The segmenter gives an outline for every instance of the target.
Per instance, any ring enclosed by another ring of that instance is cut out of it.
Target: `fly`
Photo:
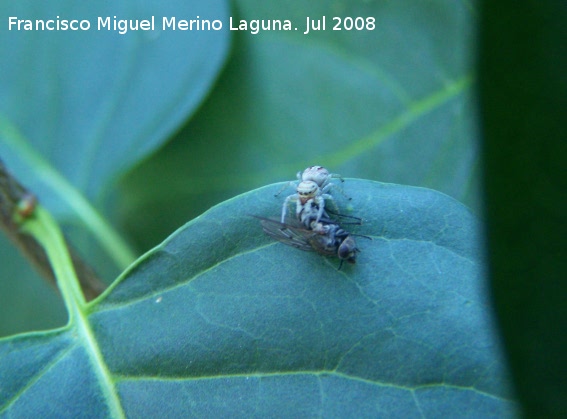
[[[271,237],[285,244],[304,251],[314,251],[322,255],[338,257],[340,260],[339,271],[345,261],[352,264],[356,263],[356,254],[360,251],[357,247],[354,235],[341,228],[338,224],[317,222],[316,225],[312,224],[311,229],[304,228],[298,221],[291,220],[287,223],[282,223],[277,220],[254,216],[260,219],[264,232]]]

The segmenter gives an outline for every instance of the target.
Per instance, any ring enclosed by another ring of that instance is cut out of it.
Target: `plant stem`
[[[46,254],[41,245],[31,236],[22,232],[20,227],[24,220],[33,216],[35,211],[37,201],[34,195],[23,187],[5,168],[0,159],[0,226],[11,240],[30,261],[45,279],[56,287],[56,280]],[[69,252],[85,298],[89,301],[95,298],[103,292],[106,286],[97,276],[93,269],[85,262],[78,255],[73,249],[67,246]]]
[[[48,212],[38,205],[34,211],[34,215],[22,223],[22,231],[31,235],[40,243],[47,254],[49,260],[56,278],[58,287],[62,295],[72,322],[72,316],[76,315],[77,310],[81,309],[85,306],[86,302],[82,292],[64,239],[56,223]]]
[[[114,383],[112,375],[105,362],[94,333],[91,328],[86,312],[86,302],[74,270],[72,261],[62,234],[57,224],[50,214],[40,206],[36,206],[32,216],[24,220],[22,224],[22,229],[33,236],[43,247],[48,256],[60,290],[69,314],[69,326],[75,327],[85,350],[89,357],[93,370],[96,375],[105,398],[113,417],[121,418],[125,417]]]
[[[91,205],[83,195],[47,161],[31,147],[23,136],[10,121],[0,115],[0,134],[11,148],[15,150],[36,174],[37,178],[46,184],[62,201],[67,203],[84,225],[99,242],[120,269],[124,269],[135,260],[136,256],[122,238]]]

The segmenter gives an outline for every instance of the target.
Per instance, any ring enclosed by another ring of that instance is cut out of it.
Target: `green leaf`
[[[194,14],[224,19],[228,12],[225,1],[202,2],[177,0],[169,3],[133,1],[121,4],[63,2],[50,8],[32,1],[2,3],[1,15],[30,19],[51,19],[60,14],[60,19],[80,19],[90,22],[91,28],[85,31],[54,31],[3,29],[5,40],[0,46],[0,90],[4,93],[0,102],[0,153],[5,163],[20,181],[37,194],[45,205],[61,219],[76,223],[78,219],[88,228],[104,237],[112,235],[100,220],[100,216],[112,195],[108,188],[117,177],[159,146],[197,107],[211,86],[223,62],[228,46],[228,31],[204,31],[192,37],[181,31],[161,30],[162,17]],[[100,20],[109,17],[112,25],[114,16],[133,20],[154,18],[155,28],[151,31],[130,31],[125,34],[97,26]],[[112,254],[120,253],[111,246],[121,239],[116,235],[106,244]],[[119,263],[127,266],[126,256]]]
[[[303,252],[268,238],[253,215],[277,218],[285,195],[273,197],[283,184],[271,185],[225,201],[183,227],[133,265],[103,297],[85,307],[87,335],[79,331],[80,316],[63,330],[0,340],[0,412],[14,416],[32,413],[74,416],[109,411],[108,394],[118,397],[128,417],[230,416],[237,417],[287,415],[295,417],[326,416],[446,417],[458,412],[461,417],[507,417],[515,413],[509,394],[498,341],[494,333],[483,275],[478,222],[464,206],[443,194],[425,189],[349,179],[343,184],[352,201],[336,196],[341,212],[363,217],[363,225],[351,229],[372,239],[357,238],[360,252],[357,264],[337,269],[339,261],[310,252]]]
[[[61,1],[42,4],[29,0],[18,2],[3,2],[0,8],[1,15],[29,19],[70,19],[89,20],[91,27],[86,31],[24,31],[2,25],[3,42],[0,46],[0,89],[3,93],[0,103],[0,115],[21,132],[23,138],[17,138],[2,126],[3,141],[0,145],[0,153],[8,166],[27,184],[40,193],[44,191],[34,185],[42,180],[34,158],[42,159],[91,200],[99,200],[110,182],[164,142],[200,103],[215,79],[227,51],[228,31],[201,31],[199,35],[187,36],[187,32],[161,30],[162,16],[199,16],[225,20],[228,12],[226,2],[219,0],[208,2],[178,0],[167,2],[131,0],[127,2],[113,3]],[[118,31],[98,27],[99,18],[109,17],[112,25],[115,15],[118,19],[155,19],[155,31],[129,31],[122,36]],[[53,203],[53,209],[59,209],[66,199],[64,195],[59,203]]]
[[[173,1],[79,2],[66,0],[42,2],[23,0],[1,2],[0,51],[0,157],[14,176],[40,198],[40,202],[50,209],[72,237],[72,242],[103,277],[110,281],[135,258],[126,238],[120,236],[105,216],[112,211],[112,203],[115,198],[114,182],[116,178],[157,148],[194,112],[210,89],[222,66],[229,47],[229,31],[204,31],[196,32],[161,30],[161,17],[226,19],[228,12],[226,1]],[[0,255],[1,275],[0,306],[12,306],[15,295],[33,320],[25,326],[12,310],[0,320],[0,334],[51,326],[53,322],[45,311],[57,306],[56,318],[61,319],[58,306],[47,298],[41,311],[34,311],[40,304],[24,290],[40,279],[30,273],[21,259],[2,251]],[[88,31],[10,30],[8,17],[33,20],[57,19],[86,19],[92,24]],[[155,31],[130,31],[123,35],[114,30],[98,29],[97,18],[121,19],[155,19]],[[10,245],[0,236],[0,246],[4,248]],[[92,235],[103,243],[98,245]]]
[[[564,2],[551,1],[518,3],[510,1],[495,3],[486,0],[483,4],[481,45],[479,65],[481,80],[480,102],[482,109],[486,159],[484,169],[491,276],[495,307],[518,393],[526,418],[567,418],[567,307],[565,299],[567,295],[567,222],[567,178],[564,171],[567,166],[567,125],[564,118],[567,105],[567,8]]]
[[[55,288],[51,286],[42,278],[35,273],[29,263],[10,242],[0,234],[0,257],[1,261],[0,298],[0,305],[2,312],[0,319],[0,336],[7,336],[29,330],[39,330],[57,327],[65,324],[67,318],[63,303]]]
[[[195,117],[175,139],[134,171],[127,179],[121,195],[123,219],[132,235],[147,248],[152,247],[179,225],[225,199],[261,185],[292,178],[298,170],[317,164],[347,176],[428,187],[444,192],[474,208],[478,208],[478,150],[474,94],[475,81],[473,64],[475,12],[467,2],[347,1],[290,2],[238,0],[234,19],[290,19],[298,31],[265,31],[255,35],[245,32],[235,32],[234,50],[217,87]],[[333,31],[333,17],[375,17],[375,30]],[[327,16],[326,30],[302,35],[307,16],[316,19]],[[164,189],[161,180],[168,177],[168,187]]]

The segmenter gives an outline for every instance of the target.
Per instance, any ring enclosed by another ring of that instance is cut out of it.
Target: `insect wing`
[[[302,228],[296,227],[288,224],[284,224],[272,219],[257,217],[259,218],[264,231],[267,235],[287,245],[306,251],[317,251],[311,244],[310,240],[312,236],[317,235],[312,231],[306,230]]]

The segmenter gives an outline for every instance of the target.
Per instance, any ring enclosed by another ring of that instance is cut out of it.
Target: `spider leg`
[[[290,195],[285,199],[282,208],[281,221],[282,225],[285,221],[285,218],[287,214],[287,209],[290,201],[298,199],[298,195],[296,194],[292,195]]]
[[[326,195],[320,195],[315,198],[316,202],[315,202],[318,206],[317,216],[315,221],[318,223],[325,212],[324,209],[325,205],[325,201],[324,196]]]
[[[276,197],[280,195],[284,190],[292,186],[297,186],[297,181],[289,181],[281,187],[279,191],[275,194],[274,193],[274,197]]]
[[[324,193],[318,196],[321,199],[322,205],[320,205],[320,211],[322,207],[323,208],[324,208],[325,202],[325,200],[327,200],[333,203],[334,209],[338,214],[339,209],[333,197],[329,194]]]
[[[328,183],[323,187],[321,188],[321,192],[324,194],[328,192],[332,187],[334,191],[335,190],[336,190],[342,194],[346,199],[350,200],[353,198],[349,196],[348,196],[340,186],[329,181],[328,180],[324,183]],[[344,180],[340,179],[344,182]]]

